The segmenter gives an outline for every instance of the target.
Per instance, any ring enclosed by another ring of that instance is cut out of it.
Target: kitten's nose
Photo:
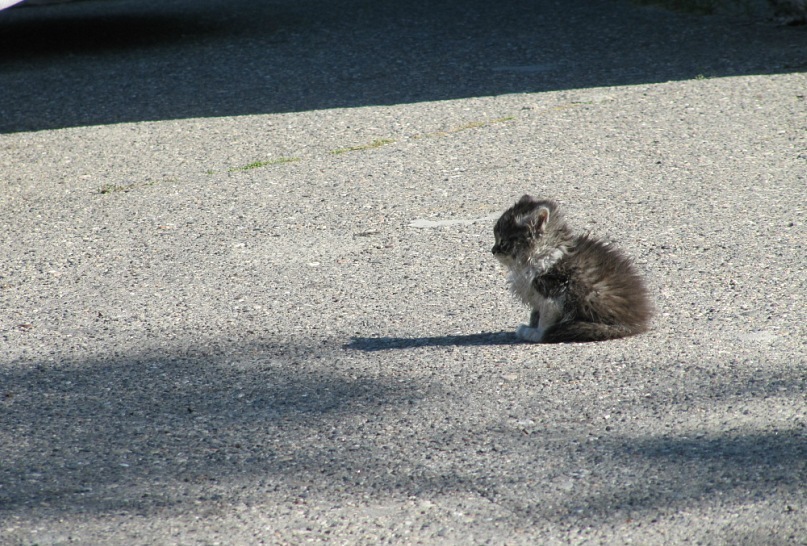
[[[499,245],[497,244],[493,246],[491,250],[492,254],[497,254],[497,253],[499,249]]]

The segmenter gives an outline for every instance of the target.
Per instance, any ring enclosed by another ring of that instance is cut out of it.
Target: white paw
[[[521,339],[530,342],[541,343],[544,332],[543,328],[532,328],[525,324],[521,324],[516,331],[516,336]]]

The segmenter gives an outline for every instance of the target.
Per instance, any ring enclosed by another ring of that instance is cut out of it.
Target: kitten
[[[504,212],[494,227],[495,242],[492,251],[496,258],[510,270],[509,280],[511,291],[532,309],[529,325],[520,325],[515,334],[526,341],[549,343],[605,340],[638,334],[647,330],[653,312],[644,283],[627,257],[605,243],[585,235],[574,236],[554,201],[538,200],[525,194],[514,206]]]

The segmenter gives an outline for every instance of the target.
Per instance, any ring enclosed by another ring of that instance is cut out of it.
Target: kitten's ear
[[[530,226],[533,231],[537,233],[544,233],[550,214],[550,209],[545,206],[540,206],[531,213],[530,220]]]
[[[537,202],[535,198],[528,194],[524,194],[520,199],[518,202],[518,204],[530,203]]]

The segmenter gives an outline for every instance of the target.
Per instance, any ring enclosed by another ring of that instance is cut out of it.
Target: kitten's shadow
[[[474,334],[465,334],[425,337],[404,338],[398,337],[355,337],[344,348],[365,351],[377,351],[423,347],[501,345],[513,345],[523,343],[511,332],[482,332]]]

